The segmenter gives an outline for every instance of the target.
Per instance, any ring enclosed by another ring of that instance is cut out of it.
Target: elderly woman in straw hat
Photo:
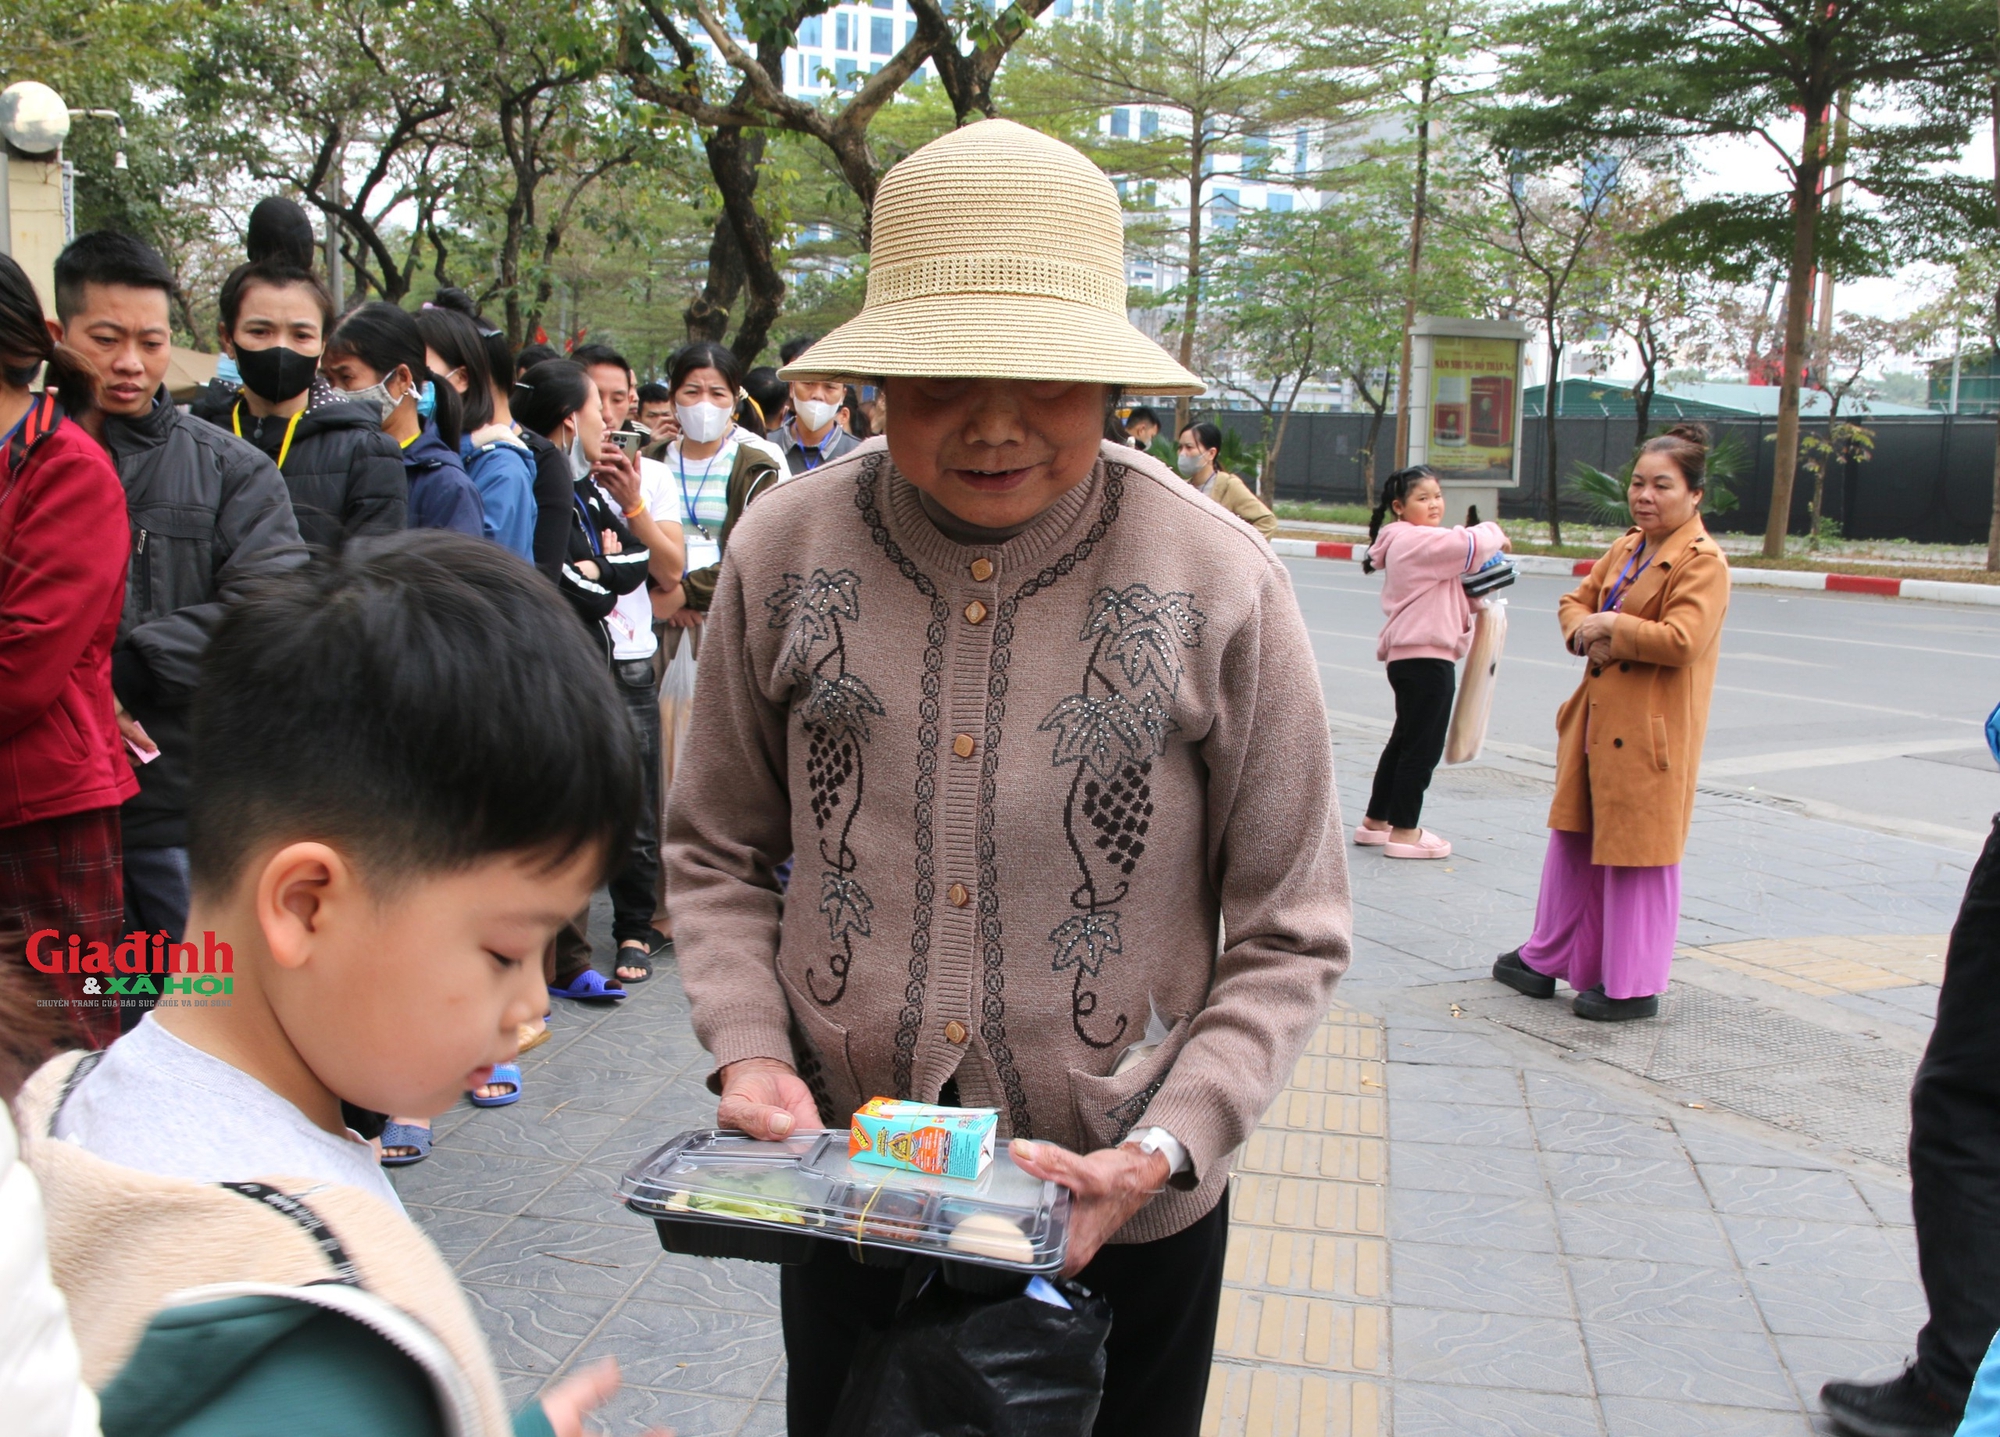
[[[1349,959],[1350,915],[1329,738],[1313,654],[1284,569],[1256,533],[1145,455],[1103,441],[1107,412],[1124,386],[1148,394],[1200,392],[1200,383],[1126,321],[1121,209],[1110,182],[1074,149],[1008,121],[982,121],[933,142],[894,167],[879,190],[865,308],[782,373],[783,379],[884,376],[888,435],[765,496],[735,529],[709,620],[686,762],[676,777],[669,838],[670,904],[696,1033],[715,1061],[720,1123],[766,1137],[837,1124],[878,1093],[996,1109],[1016,1162],[1074,1192],[1068,1267],[1114,1309],[1099,1433],[1195,1433],[1209,1369],[1226,1237],[1228,1163],[1286,1080]],[[781,1277],[791,1434],[823,1432],[861,1334],[894,1313],[900,1274],[856,1265],[832,1247]],[[783,900],[772,870],[793,854],[797,867]]]

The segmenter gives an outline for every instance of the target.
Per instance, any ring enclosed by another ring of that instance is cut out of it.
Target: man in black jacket
[[[99,376],[106,441],[126,493],[131,549],[125,604],[111,666],[118,721],[138,768],[141,790],[123,806],[125,894],[129,927],[181,939],[189,900],[185,816],[189,779],[189,716],[203,653],[225,605],[255,576],[303,563],[306,556],[288,493],[271,459],[244,440],[181,414],[162,384],[170,353],[169,299],[175,280],[157,253],[131,236],[100,230],[77,237],[57,259],[54,278],[64,341],[89,359]]]
[[[397,442],[382,430],[379,407],[350,402],[318,377],[317,365],[334,318],[331,298],[316,276],[284,259],[265,259],[240,266],[226,279],[219,296],[219,332],[243,379],[240,390],[209,386],[189,409],[191,413],[252,442],[275,461],[289,489],[302,538],[314,550],[333,552],[357,535],[394,533],[405,527],[408,483]]]

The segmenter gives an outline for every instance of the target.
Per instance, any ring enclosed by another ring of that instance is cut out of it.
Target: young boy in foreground
[[[258,1433],[505,1437],[510,1429],[485,1341],[447,1265],[408,1218],[342,1109],[436,1115],[514,1056],[520,1027],[546,1010],[541,953],[626,847],[640,785],[629,719],[553,588],[497,547],[437,530],[354,543],[335,561],[266,580],[224,617],[209,651],[195,713],[190,935],[210,933],[233,954],[230,995],[219,1003],[165,1002],[91,1067],[66,1054],[36,1073],[19,1100],[24,1146],[47,1195],[51,1255],[110,1437]],[[570,1436],[618,1384],[608,1362],[565,1383],[513,1419],[512,1432]]]

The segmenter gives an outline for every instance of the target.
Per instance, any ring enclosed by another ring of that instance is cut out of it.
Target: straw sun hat
[[[1200,394],[1205,386],[1127,320],[1122,208],[1110,180],[1076,149],[1014,122],[988,119],[940,137],[895,165],[880,185],[873,212],[872,260],[863,310],[781,371],[781,379],[897,376],[1013,379],[1107,383],[1150,395]]]

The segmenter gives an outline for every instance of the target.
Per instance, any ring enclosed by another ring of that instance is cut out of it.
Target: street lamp
[[[72,113],[55,90],[39,81],[19,81],[0,91],[0,134],[11,147],[30,157],[50,156],[59,149],[69,132]]]

